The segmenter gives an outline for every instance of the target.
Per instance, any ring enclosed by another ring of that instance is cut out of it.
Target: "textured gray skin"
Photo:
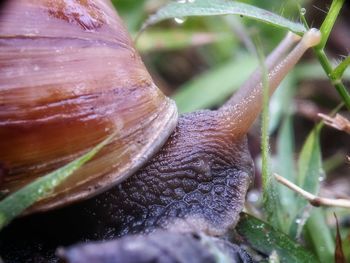
[[[92,240],[110,239],[133,233],[144,233],[151,232],[158,228],[168,228],[186,231],[201,231],[211,235],[220,235],[236,225],[239,213],[243,208],[246,192],[251,181],[253,170],[253,165],[247,146],[246,138],[237,138],[227,130],[219,128],[217,112],[213,111],[202,111],[181,116],[176,129],[166,144],[146,166],[123,183],[96,197],[78,204],[59,210],[44,214],[21,219],[11,225],[0,234],[0,255],[11,262],[33,262],[29,260],[35,258],[35,262],[44,262],[48,259],[56,261],[53,252],[59,246],[64,246],[83,241]]]
[[[249,255],[238,246],[219,239],[195,235],[189,233],[183,234],[157,231],[147,236],[137,235],[131,235],[114,241],[102,242],[97,242],[86,244],[81,244],[65,249],[59,249],[58,253],[64,262],[71,263],[154,263],[216,263],[218,257],[225,259],[227,263],[251,263],[253,262]]]

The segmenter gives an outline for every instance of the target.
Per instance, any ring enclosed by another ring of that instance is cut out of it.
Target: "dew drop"
[[[296,224],[300,224],[301,223],[301,219],[299,218],[298,217],[295,221]]]
[[[51,180],[51,184],[54,188],[58,183],[58,180],[55,178]]]
[[[301,8],[300,11],[300,13],[303,17],[306,13],[306,9],[305,8]]]
[[[185,21],[185,19],[181,17],[178,17],[174,18],[175,22],[179,24],[183,24]]]
[[[258,202],[260,197],[260,193],[257,191],[253,190],[249,192],[247,196],[248,201],[252,203],[256,203]]]
[[[324,176],[320,176],[319,178],[318,176],[318,181],[321,182],[323,182],[325,178]]]

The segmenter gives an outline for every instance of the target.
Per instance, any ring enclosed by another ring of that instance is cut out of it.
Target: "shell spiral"
[[[154,84],[135,49],[126,30],[111,3],[105,0],[11,0],[1,4],[0,11],[0,190],[11,193],[38,178],[76,158],[113,133],[117,133],[113,141],[102,150],[97,156],[61,185],[47,198],[42,200],[32,207],[29,212],[46,210],[92,196],[120,182],[140,168],[165,142],[177,124],[177,112],[175,104],[163,95]]]

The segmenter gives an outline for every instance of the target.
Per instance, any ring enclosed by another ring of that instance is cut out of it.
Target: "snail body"
[[[216,111],[205,110],[183,115],[178,119],[175,104],[161,93],[153,83],[118,16],[108,0],[55,1],[45,0],[12,0],[5,3],[0,12],[0,139],[0,168],[4,174],[0,189],[12,192],[26,184],[82,154],[112,133],[117,131],[117,137],[91,161],[52,193],[48,198],[41,200],[29,209],[26,213],[53,211],[20,219],[1,233],[0,255],[22,262],[31,258],[53,258],[55,247],[85,240],[109,239],[132,233],[147,233],[159,228],[203,231],[211,235],[221,235],[234,226],[243,207],[246,193],[253,176],[253,164],[247,146],[246,133],[259,114],[262,106],[262,78],[259,69],[228,102]],[[282,59],[284,55],[298,39],[290,33],[266,60],[271,93],[308,48],[319,41],[319,33],[311,29],[286,58]],[[56,208],[73,203],[77,203],[61,209]]]

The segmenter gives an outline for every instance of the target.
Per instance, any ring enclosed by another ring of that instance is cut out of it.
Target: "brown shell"
[[[83,154],[112,133],[117,132],[115,139],[92,160],[61,185],[47,198],[42,200],[31,208],[29,212],[46,210],[91,196],[120,182],[140,168],[165,142],[177,123],[177,112],[175,104],[161,93],[153,83],[139,56],[135,50],[127,32],[111,4],[107,1],[76,0],[11,0],[2,5],[0,11],[0,182],[0,191],[12,192]]]

